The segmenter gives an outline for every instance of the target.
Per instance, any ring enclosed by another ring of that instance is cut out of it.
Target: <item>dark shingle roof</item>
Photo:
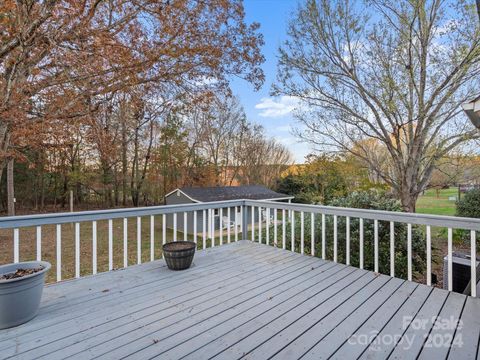
[[[180,190],[192,198],[201,202],[218,201],[227,200],[242,199],[263,200],[283,198],[294,198],[291,196],[276,192],[269,189],[264,186],[256,185],[250,185],[248,186],[234,186],[212,187],[190,187],[180,188]]]

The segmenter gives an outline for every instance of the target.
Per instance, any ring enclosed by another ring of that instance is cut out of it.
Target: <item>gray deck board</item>
[[[355,333],[360,334],[370,334],[373,329],[378,329],[378,324],[383,324],[391,315],[403,302],[410,293],[415,285],[412,283],[404,281],[398,289],[390,294],[390,297],[383,302],[368,301],[365,306],[358,309],[350,316],[341,323],[331,332],[326,336],[311,350],[305,355],[309,358],[312,354],[318,358],[328,358],[334,354],[338,354],[338,358],[342,357],[342,351],[338,349],[346,350],[353,355],[355,352],[353,348],[357,346],[357,356],[361,354],[363,348],[359,344],[355,342],[351,344],[348,342]]]
[[[424,334],[429,333],[434,325],[434,319],[438,316],[448,296],[448,292],[440,289],[433,289],[427,301],[423,305],[412,321],[405,325],[407,329],[403,335],[404,342],[397,344],[389,357],[393,359],[403,359],[404,357],[405,350],[408,350],[413,353],[418,354],[423,346],[425,341]]]
[[[433,289],[423,286],[418,286],[412,294],[396,313],[394,314],[377,335],[374,340],[362,354],[361,359],[383,359],[387,358],[396,345],[395,339],[402,338],[406,330],[405,319],[411,316],[415,316],[423,305]]]
[[[418,358],[423,360],[430,359],[445,359],[447,356],[452,346],[458,346],[451,343],[455,335],[457,326],[445,322],[445,328],[441,321],[438,326],[433,327],[428,337],[427,338]],[[456,293],[449,293],[447,298],[439,314],[439,319],[449,321],[455,322],[460,318],[465,303],[466,297]],[[474,315],[479,317],[479,314]]]
[[[104,326],[100,327],[102,334],[95,334],[88,330],[88,340],[84,339],[77,347],[89,348],[95,346],[103,353],[112,351],[113,358],[118,358],[115,354],[130,351],[143,343],[150,344],[149,337],[156,340],[168,337],[183,327],[187,328],[211,316],[209,312],[220,312],[240,302],[265,292],[266,288],[279,286],[289,278],[296,278],[312,268],[312,259],[307,260],[298,258],[283,265],[278,264],[279,269],[278,273],[271,273],[265,276],[260,272],[242,281],[233,281],[229,284],[210,292],[203,297],[192,297],[184,304],[176,303],[176,306],[165,309],[162,303],[148,309],[150,315],[139,317],[137,313],[127,318],[120,324],[116,322],[108,326],[112,330],[104,332]],[[66,351],[72,354],[72,347],[62,348],[59,355],[64,355]],[[54,358],[52,354],[48,354],[49,359]],[[160,327],[158,321],[163,321]],[[174,342],[178,341],[177,334]],[[160,333],[166,334],[162,337]]]
[[[256,341],[260,343],[262,339],[269,335],[268,329],[264,328],[272,322],[277,320],[290,311],[294,311],[299,304],[323,292],[337,282],[351,274],[355,270],[349,268],[338,266],[331,267],[314,281],[320,281],[313,285],[303,282],[299,284],[295,291],[298,291],[292,296],[288,296],[285,300],[285,293],[273,298],[274,302],[270,303],[266,302],[253,311],[246,316],[242,315],[233,321],[226,322],[221,324],[214,329],[210,330],[208,334],[198,336],[194,339],[195,343],[190,342],[186,343],[191,346],[190,351],[186,357],[192,359],[199,359],[212,357],[212,355],[232,357],[233,346],[249,336],[247,342]],[[210,334],[214,336],[210,339],[206,339]],[[251,348],[251,344],[246,346]],[[227,350],[225,354],[222,353]]]
[[[214,281],[210,278],[212,284],[205,284],[196,291],[192,292],[190,286],[185,287],[181,284],[174,289],[170,288],[168,294],[152,297],[149,292],[146,297],[139,294],[137,298],[139,304],[135,306],[130,306],[122,301],[116,301],[117,306],[108,306],[108,314],[102,315],[91,311],[72,322],[68,322],[62,326],[56,325],[52,331],[61,332],[61,339],[52,344],[48,344],[48,338],[43,342],[36,341],[34,337],[22,346],[17,346],[17,351],[33,350],[37,356],[49,353],[55,349],[62,349],[62,353],[66,353],[63,344],[69,345],[81,336],[85,345],[87,338],[95,337],[93,341],[100,341],[100,334],[111,339],[112,334],[103,335],[109,328],[126,333],[140,325],[145,325],[145,321],[152,322],[156,320],[155,316],[165,319],[183,309],[187,309],[198,302],[207,305],[210,298],[228,293],[229,288],[235,288],[245,283],[253,284],[252,276],[260,276],[263,272],[271,270],[271,264],[261,266],[254,266],[250,263],[248,272],[253,274],[243,279],[227,277],[232,280],[228,286],[224,286],[225,272],[218,276],[221,281]],[[293,271],[292,267],[299,263],[302,267],[306,259],[287,257],[278,259],[287,267],[287,271]],[[283,265],[279,262],[274,262],[273,265],[281,269]],[[117,317],[115,313],[125,314],[129,315]],[[122,322],[128,327],[118,328]],[[127,306],[129,311],[125,312]]]
[[[326,287],[307,300],[290,309],[281,316],[271,321],[268,319],[263,319],[266,323],[260,330],[252,333],[244,338],[233,346],[227,349],[216,357],[222,359],[238,358],[248,354],[253,358],[256,355],[250,353],[253,351],[259,352],[266,356],[268,353],[275,354],[273,350],[285,343],[280,332],[303,316],[308,316],[309,312],[318,307],[323,307],[326,302],[331,299],[340,295],[342,291],[358,281],[355,285],[364,284],[369,281],[368,275],[359,270],[345,274],[345,272],[339,274],[341,278],[333,278],[334,283],[327,282]],[[264,351],[262,348],[266,343],[270,343],[272,347],[267,347]]]
[[[196,253],[195,267],[183,272],[169,272],[162,259],[129,268],[46,286],[39,315],[28,323],[13,329],[0,330],[0,359],[91,359],[95,358],[108,359],[181,359],[255,359],[394,358],[451,358],[474,359],[478,353],[480,334],[480,300],[355,268],[247,241],[241,241]],[[434,316],[444,319],[461,319],[460,325],[445,329],[434,328],[432,320],[420,329],[414,323]],[[397,343],[381,343],[386,336],[397,336],[401,339],[414,338],[408,349]],[[428,338],[448,338],[445,346],[429,346]],[[365,343],[355,344],[351,341],[362,335],[370,336]],[[405,324],[405,317],[411,317],[414,322]]]
[[[279,265],[274,262],[277,258],[281,263],[295,258],[291,256],[283,257],[270,251],[266,254],[260,250],[257,254],[247,252],[243,264],[238,264],[238,268],[231,270],[232,262],[226,262],[224,266],[215,267],[215,272],[210,275],[221,273],[222,279],[198,276],[196,269],[190,272],[190,278],[173,284],[170,280],[162,281],[161,275],[158,281],[154,282],[146,280],[148,287],[138,287],[139,281],[125,283],[121,289],[113,289],[106,292],[101,290],[92,295],[89,299],[84,299],[77,307],[77,303],[71,304],[68,299],[64,299],[65,303],[69,304],[70,308],[63,304],[58,307],[53,316],[49,315],[51,308],[46,309],[47,316],[43,308],[33,324],[27,328],[20,327],[5,331],[5,335],[0,341],[0,349],[3,348],[4,339],[12,339],[20,335],[25,340],[32,336],[32,332],[39,331],[52,326],[56,329],[60,327],[67,327],[73,323],[83,323],[90,328],[92,324],[84,321],[89,317],[95,317],[105,312],[106,307],[112,312],[116,306],[122,307],[129,306],[140,306],[151,305],[143,302],[143,297],[153,298],[151,295],[161,293],[162,300],[167,301],[189,293],[196,295],[211,291],[211,287],[216,288],[223,284],[225,280],[259,271],[270,271],[272,264]],[[265,264],[261,261],[269,260],[270,264]],[[116,280],[111,278],[110,282],[114,285]],[[121,296],[121,302],[115,296]],[[88,314],[84,311],[88,306]],[[137,308],[129,308],[133,312]],[[99,293],[101,296],[93,296]],[[51,288],[47,287],[46,292]],[[166,269],[161,269],[166,273]],[[182,289],[177,290],[178,286]]]
[[[457,329],[455,336],[454,343],[461,343],[462,346],[453,346],[450,351],[449,355],[449,359],[457,359],[461,357],[463,359],[475,359],[477,355],[480,338],[480,302],[476,301],[472,298],[467,298],[465,306],[462,313],[461,319],[462,323]],[[475,317],[471,315],[475,313]]]
[[[405,282],[397,278],[393,278],[374,294],[370,297],[366,298],[362,305],[358,307],[344,318],[340,323],[332,321],[328,318],[322,320],[322,323],[327,322],[328,326],[324,326],[321,324],[317,324],[316,327],[320,326],[326,335],[322,337],[316,334],[311,341],[316,342],[305,354],[304,359],[316,359],[329,357],[336,350],[335,342],[337,343],[337,347],[351,335],[352,329],[356,329],[362,325],[369,317],[377,311],[379,307],[387,301],[393,296],[396,296],[397,292]],[[337,316],[339,310],[343,312],[343,309],[338,309],[328,317]],[[311,332],[314,328],[309,331]]]

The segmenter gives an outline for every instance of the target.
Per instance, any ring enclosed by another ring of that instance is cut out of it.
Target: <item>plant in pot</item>
[[[0,329],[10,328],[24,323],[36,316],[39,307],[45,281],[46,272],[51,268],[51,264],[43,261],[31,261],[29,262],[22,262],[0,266]]]
[[[179,241],[175,242],[170,242],[163,245],[163,254],[166,262],[169,269],[174,270],[182,270],[187,269],[190,267],[193,260],[196,248],[196,243],[189,241]]]

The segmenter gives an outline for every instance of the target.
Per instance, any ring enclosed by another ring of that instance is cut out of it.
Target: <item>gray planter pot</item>
[[[14,272],[18,269],[28,269],[42,267],[44,269],[36,273],[13,279],[5,280],[0,280],[0,329],[10,328],[24,323],[32,319],[37,314],[40,302],[45,281],[45,274],[51,267],[51,263],[40,261],[32,261],[30,262],[22,262],[0,266],[0,276],[5,274]]]

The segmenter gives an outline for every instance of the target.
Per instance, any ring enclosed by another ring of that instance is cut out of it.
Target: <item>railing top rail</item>
[[[480,219],[448,216],[409,213],[375,210],[301,204],[259,200],[231,200],[225,201],[171,205],[131,208],[58,213],[4,217],[0,217],[0,228],[16,228],[41,225],[91,221],[133,217],[176,213],[188,211],[213,209],[221,207],[248,206],[262,206],[273,208],[324,214],[329,215],[347,216],[355,218],[416,224],[480,231]]]
[[[419,225],[426,225],[442,227],[449,227],[457,229],[475,230],[480,232],[480,219],[472,218],[450,216],[423,214],[398,212],[378,210],[338,207],[292,203],[284,203],[269,201],[249,200],[245,200],[245,205],[250,206],[258,206],[262,204],[265,206],[280,209],[318,213],[329,215],[348,216],[354,218],[359,218],[384,221],[390,221],[404,223],[409,223]]]
[[[55,213],[32,215],[13,216],[7,217],[0,217],[0,229],[5,228],[16,228],[43,225],[69,223],[112,219],[175,213],[198,210],[211,209],[222,207],[231,207],[244,205],[244,200],[230,200],[224,201],[170,205],[153,206],[147,207],[128,208],[101,210]]]

